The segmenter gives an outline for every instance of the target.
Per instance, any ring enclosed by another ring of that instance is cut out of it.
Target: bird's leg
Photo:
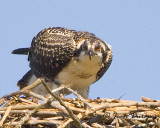
[[[59,86],[60,87],[61,84],[58,82],[54,80],[51,82],[53,83],[53,87],[52,92],[55,88],[56,90]],[[61,96],[60,95],[59,91],[57,91],[53,93],[57,95],[57,96]]]
[[[87,88],[77,89],[77,93],[81,95],[83,98],[88,99],[89,89],[89,87],[85,87]]]

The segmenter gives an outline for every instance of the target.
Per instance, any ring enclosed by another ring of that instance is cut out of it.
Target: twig
[[[87,99],[86,98],[87,102],[91,103],[89,102],[95,102],[100,103],[104,102],[111,103],[118,103],[122,101],[118,99]]]
[[[26,122],[27,122],[27,121],[31,115],[32,115],[37,112],[37,110],[41,108],[49,102],[51,101],[51,98],[50,98],[43,103],[34,108],[32,111],[22,118],[16,126],[16,128],[21,128],[22,125]]]
[[[21,88],[21,92],[32,89],[33,88],[39,85],[40,83],[41,85],[41,80],[39,79],[38,78],[35,82],[27,86],[22,89]]]
[[[58,125],[62,124],[62,121],[58,120],[38,120],[34,118],[33,120],[33,118],[26,123],[26,124],[33,125],[43,124],[44,125]]]
[[[62,121],[59,121],[59,120],[49,120],[49,121],[48,120],[37,120],[37,119],[31,119],[31,120],[29,120],[28,122],[25,123],[25,125],[38,125],[38,124],[41,124],[41,125],[43,124],[43,125],[55,125],[56,126],[56,125],[59,125],[62,124]],[[5,125],[9,125],[9,126],[15,126],[15,128],[17,128],[17,125],[19,124],[19,122],[5,123]],[[16,126],[15,125],[16,125]]]
[[[70,106],[69,108],[76,113],[86,113],[88,111],[86,110],[77,108]]]
[[[21,90],[17,91],[16,91],[3,96],[2,98],[8,99],[9,98],[16,95],[21,95],[22,94]]]
[[[66,114],[68,114],[68,110],[67,112],[66,109],[64,107],[57,103],[53,102],[50,104],[52,108],[55,108],[61,111]]]
[[[32,109],[38,106],[38,103],[37,105],[35,104],[30,105],[26,104],[28,105],[20,105],[12,106],[11,110],[12,108],[12,110],[19,109],[17,110],[28,109]],[[4,111],[7,110],[8,107],[2,107],[1,106],[0,111]]]
[[[39,79],[37,79],[34,83],[29,85],[18,91],[16,91],[12,93],[6,95],[1,98],[9,99],[8,98],[16,95],[20,95],[25,91],[29,90],[37,86],[41,83],[41,80]]]
[[[84,101],[84,105],[85,104],[91,108],[93,108],[93,106],[86,101],[81,95],[75,92],[75,91],[68,87],[64,87],[67,89],[71,92],[76,96],[78,97],[76,98],[79,98],[83,103]]]
[[[142,97],[142,101],[147,102],[157,102],[157,100],[154,100],[146,97]]]
[[[64,116],[62,117],[68,116],[66,114],[58,112],[54,111],[56,112],[52,111],[41,110],[41,111],[36,112],[35,115],[38,116],[44,116],[42,117],[46,116],[49,117],[49,116],[53,117],[54,116]],[[27,114],[31,112],[31,110],[11,110],[10,113],[13,114],[23,114],[21,113]],[[3,114],[7,111],[0,111],[0,114]]]
[[[69,123],[73,121],[73,119],[72,118],[68,118],[66,121],[62,122],[63,123],[56,128],[65,128]]]
[[[94,117],[89,120],[88,121],[89,124],[96,123],[96,122],[100,122],[102,118],[101,117],[103,116],[97,116],[95,117]]]
[[[93,123],[92,126],[95,128],[106,128],[106,127],[97,123]]]
[[[48,99],[43,96],[35,93],[31,91],[27,90],[28,91],[24,91],[23,94],[28,94],[26,95],[32,96],[36,98],[40,99],[44,101]]]
[[[90,126],[84,122],[83,121],[82,126],[85,128],[94,128]]]
[[[36,107],[25,116],[22,118],[16,126],[16,128],[21,128],[22,125],[26,122],[27,122],[27,121],[31,115],[32,116],[35,112],[36,113],[38,109],[42,108],[44,106],[49,102],[51,102],[53,98],[51,97],[49,98],[45,101],[43,101],[45,102],[41,104]],[[37,83],[37,85],[40,84],[41,80],[39,78],[38,81],[33,84],[29,85],[32,87],[33,87],[34,84],[34,87]],[[30,89],[26,87],[25,88],[24,90]],[[42,80],[42,82],[43,82],[43,81]],[[32,85],[33,86],[31,86],[31,85]],[[48,89],[49,89],[49,88],[48,87]],[[52,95],[52,92],[51,93]]]
[[[65,88],[66,87],[61,86],[51,91],[53,93],[61,90]]]
[[[3,124],[9,114],[12,107],[13,106],[9,106],[6,111],[3,117],[0,122],[0,126],[1,128]]]
[[[82,126],[78,118],[73,114],[72,110],[70,110],[68,106],[66,106],[64,102],[56,95],[53,93],[52,92],[48,87],[44,81],[42,80],[41,79],[42,83],[49,93],[57,100],[58,100],[61,105],[65,107],[68,112],[70,116],[74,121],[76,124],[78,128],[82,128]]]
[[[48,121],[53,120],[62,120],[66,119],[62,116],[58,116],[58,115],[54,117],[47,117],[42,119],[46,120],[50,120]]]
[[[11,114],[16,113],[16,114],[23,113],[27,113],[31,110],[10,110],[10,112]],[[7,111],[0,111],[0,114],[3,114]]]
[[[6,101],[6,99],[4,98],[0,98],[0,106],[2,106]]]
[[[23,98],[19,98],[18,96],[18,100],[21,102],[25,103],[26,105],[26,103],[30,104],[34,104],[37,105],[37,103],[27,100]]]
[[[100,110],[101,109],[109,108],[114,107],[123,107],[138,106],[145,106],[150,108],[151,107],[159,107],[160,106],[160,102],[133,102],[129,103],[112,103],[108,104],[108,103],[100,105],[99,107],[96,107],[94,112],[93,113],[96,111]]]
[[[125,93],[118,98],[119,100],[128,93]]]

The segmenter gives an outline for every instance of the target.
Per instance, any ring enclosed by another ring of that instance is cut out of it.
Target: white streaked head
[[[92,60],[94,58],[98,61],[100,61],[97,63],[101,63],[103,62],[105,57],[106,57],[106,51],[107,47],[105,43],[100,40],[94,39],[96,40],[86,40],[88,39],[79,41],[78,46],[77,44],[76,56],[80,62],[81,61],[83,57],[84,60],[84,56],[85,57],[90,60]]]

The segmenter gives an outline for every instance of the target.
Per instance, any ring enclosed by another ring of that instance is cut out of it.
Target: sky
[[[11,55],[11,51],[17,48],[29,47],[34,36],[43,29],[47,27],[62,27],[82,31],[87,31],[93,33],[104,41],[112,46],[113,55],[113,60],[109,69],[101,79],[90,87],[89,98],[113,98],[117,99],[124,95],[121,99],[126,100],[132,100],[141,101],[142,96],[158,100],[160,100],[160,26],[160,0],[56,0],[58,1],[50,0],[28,0],[24,1],[20,0],[1,0],[0,3],[0,97],[11,92],[19,90],[17,86],[17,82],[29,69],[29,63],[26,56]]]

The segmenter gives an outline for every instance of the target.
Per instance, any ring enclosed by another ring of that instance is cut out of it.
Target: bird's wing
[[[97,75],[97,80],[95,81],[98,81],[104,74],[108,69],[109,68],[112,61],[113,53],[112,55],[111,47],[110,49],[107,45],[106,51],[106,55],[104,63],[101,68],[98,72]]]
[[[33,38],[29,53],[30,66],[33,73],[38,77],[45,77],[52,80],[57,74],[59,72],[67,65],[74,55],[75,45],[75,43],[69,31],[67,34],[67,29],[51,28],[47,28],[39,33],[37,36]]]

